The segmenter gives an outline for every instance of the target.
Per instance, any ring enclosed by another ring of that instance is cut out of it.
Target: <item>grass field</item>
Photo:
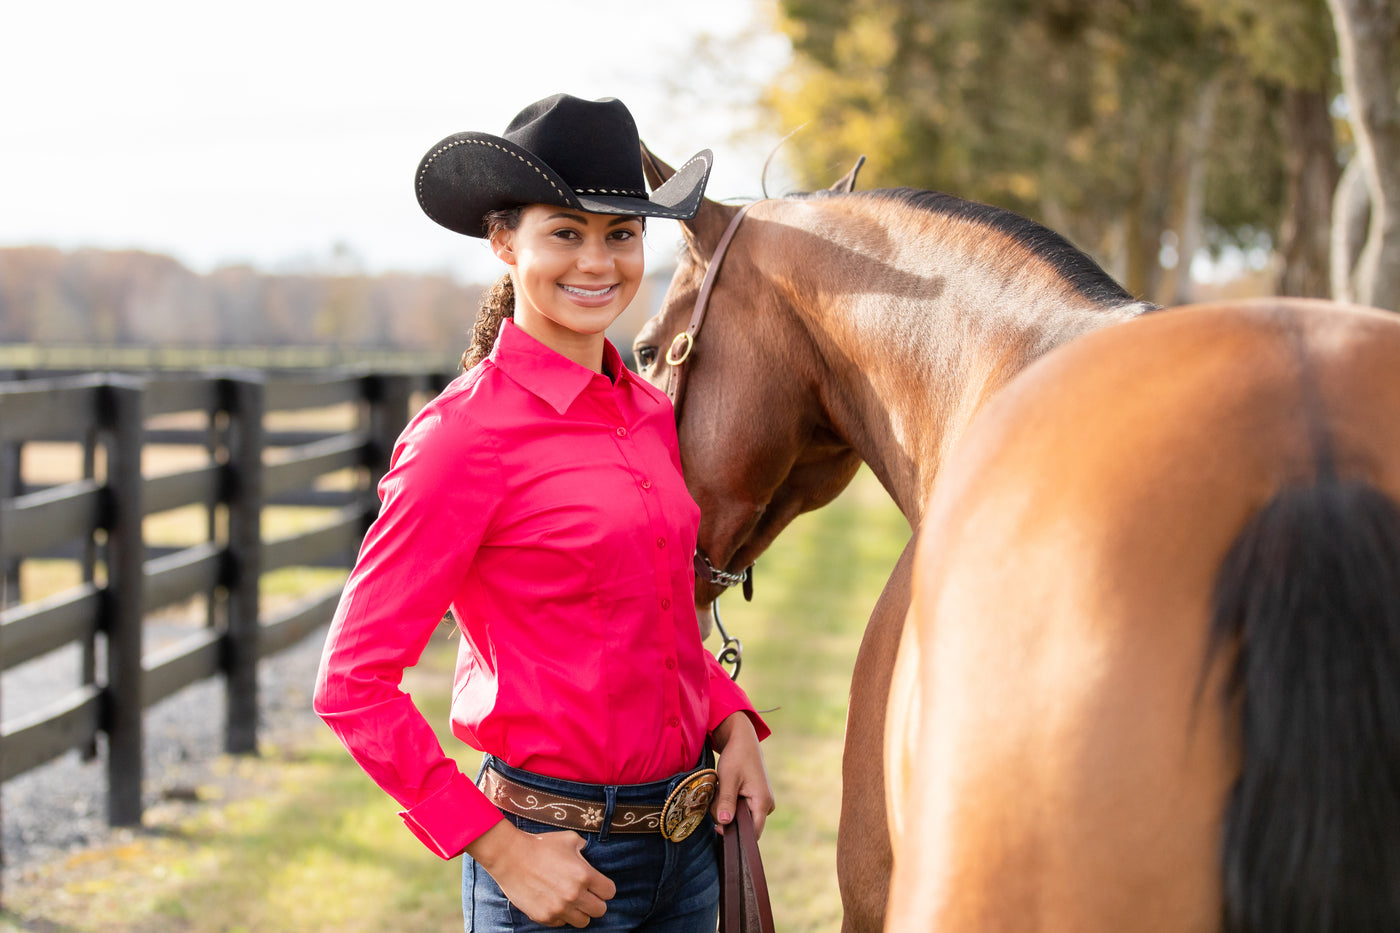
[[[374,787],[324,729],[315,729],[294,744],[266,750],[261,758],[220,761],[236,790],[199,807],[153,808],[144,831],[46,867],[5,895],[0,930],[231,933],[235,931],[416,931],[460,929],[459,863],[435,860],[401,825],[392,802]],[[779,805],[763,837],[763,851],[779,930],[830,931],[839,928],[840,906],[835,877],[835,842],[840,792],[840,757],[850,671],[866,617],[907,538],[908,527],[868,471],[863,470],[845,494],[827,508],[799,519],[759,564],[754,603],[729,595],[722,606],[726,627],[746,644],[741,681],[774,730],[764,749]],[[433,722],[446,723],[454,644],[443,637],[404,682]],[[466,767],[474,767],[475,754],[446,739]]]

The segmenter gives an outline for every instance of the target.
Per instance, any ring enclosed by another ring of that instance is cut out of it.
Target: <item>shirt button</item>
[[[651,484],[650,480],[643,480],[641,483],[641,487],[644,489],[650,489],[652,484]]]
[[[660,604],[662,609],[665,610],[669,609],[671,604],[669,598],[662,598]]]
[[[666,545],[666,539],[663,537],[658,537],[656,542],[658,549],[665,549]]]
[[[668,657],[665,661],[666,668],[670,670],[674,670],[676,666],[676,662],[674,658]]]
[[[616,432],[617,436],[621,437],[625,437],[627,434],[627,429],[624,427],[617,427]]]
[[[675,716],[671,716],[667,722],[668,726],[673,727],[678,727],[680,724],[679,718]]]

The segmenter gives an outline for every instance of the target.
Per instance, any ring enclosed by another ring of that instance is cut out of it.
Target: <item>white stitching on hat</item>
[[[488,140],[472,139],[460,139],[446,145],[431,153],[424,161],[422,169],[419,174],[417,186],[420,204],[422,206],[422,184],[427,171],[433,161],[441,154],[457,146],[464,144],[476,144],[490,146],[515,157],[532,168],[545,180],[563,197],[568,197],[541,168],[533,162],[517,153],[501,145]],[[428,213],[425,206],[425,213]]]
[[[703,195],[703,187],[697,187],[688,200],[687,206],[677,211],[666,211],[654,208],[650,210],[628,209],[618,207],[612,208],[617,214],[656,216],[668,218],[683,219],[693,216],[700,200]],[[679,175],[696,162],[705,161],[697,155],[682,166],[675,174]]]
[[[429,154],[424,160],[417,182],[418,198],[422,207],[422,188],[424,177],[432,163],[441,154],[462,144],[477,144],[490,146],[515,157],[536,171],[563,197],[568,197],[539,166],[517,153],[489,140],[473,139],[460,139],[448,144]],[[703,193],[703,187],[697,187],[689,201],[689,205],[678,211],[665,211],[654,208],[650,210],[627,209],[617,208],[616,212],[620,214],[663,217],[681,219],[693,215]],[[606,193],[646,198],[646,192],[634,192],[630,190],[578,189],[584,193]],[[702,161],[698,155],[683,165],[675,174],[680,174],[696,162]],[[423,206],[424,211],[436,221],[436,217]]]

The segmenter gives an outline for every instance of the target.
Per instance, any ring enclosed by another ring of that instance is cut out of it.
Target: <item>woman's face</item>
[[[563,347],[580,345],[580,337],[593,344],[635,297],[644,273],[643,220],[633,216],[600,214],[548,205],[530,205],[523,210],[516,229],[498,231],[491,239],[493,252],[515,270],[515,323],[541,342],[569,355]]]

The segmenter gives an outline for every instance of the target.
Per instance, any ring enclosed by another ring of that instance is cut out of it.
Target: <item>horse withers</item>
[[[889,702],[887,768],[895,863],[887,930],[1354,931],[1400,929],[1400,455],[1400,320],[1391,314],[1319,302],[1271,300],[1170,310],[1085,336],[1032,365],[988,403],[964,435],[931,498],[915,560],[913,599]]]

